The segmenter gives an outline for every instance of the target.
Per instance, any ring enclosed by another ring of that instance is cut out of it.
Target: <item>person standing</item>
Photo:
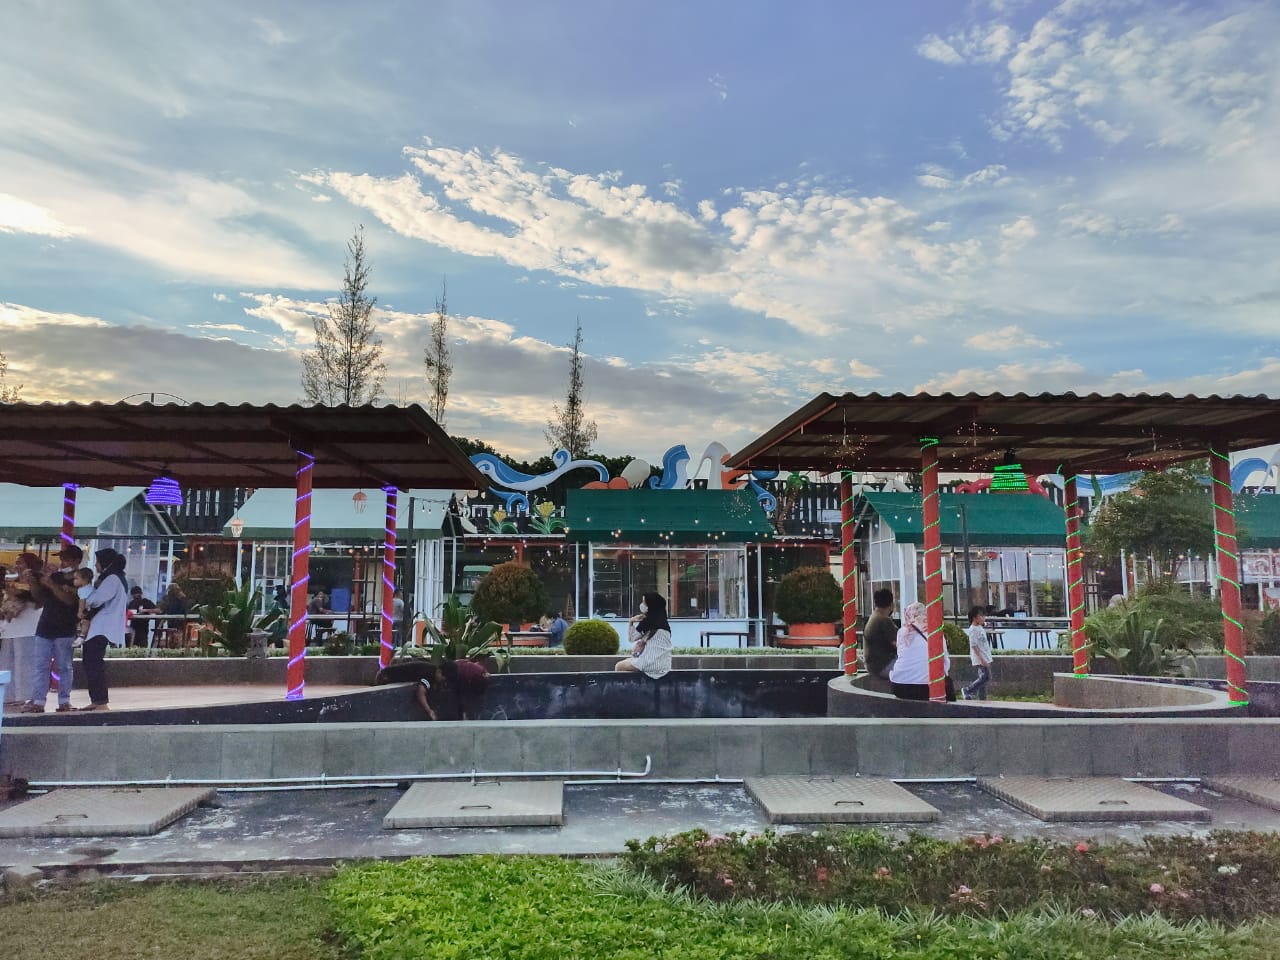
[[[873,593],[874,610],[868,620],[864,629],[865,666],[869,673],[882,679],[888,679],[890,669],[896,656],[896,636],[898,628],[892,617],[894,598],[892,590],[882,588]]]
[[[908,605],[903,611],[903,622],[896,639],[897,658],[891,667],[889,677],[894,695],[901,699],[926,701],[930,699],[928,638],[927,612],[924,603],[915,602]],[[950,658],[944,641],[943,646],[943,670],[946,687],[946,698],[948,702],[955,701],[954,688],[949,674]]]
[[[638,612],[628,623],[628,639],[632,646],[631,656],[615,664],[615,672],[642,672],[654,680],[666,675],[671,669],[672,638],[665,599],[656,593],[644,593]]]
[[[73,681],[73,658],[79,603],[72,577],[83,558],[83,550],[74,544],[64,544],[59,552],[57,569],[49,569],[32,586],[33,597],[43,608],[36,628],[34,648],[34,665],[30,679],[32,693],[30,703],[23,705],[22,712],[40,714],[45,712],[47,696],[53,679],[51,663],[56,665],[58,680],[58,712],[71,712],[70,697]]]
[[[35,553],[25,552],[17,556],[16,573],[3,584],[4,592],[3,601],[0,605],[0,670],[8,670],[11,674],[10,681],[5,690],[5,703],[18,706],[29,701],[34,663],[35,634],[42,609],[33,598],[32,585],[37,581],[42,564],[40,559]]]
[[[960,689],[963,699],[986,700],[986,688],[992,676],[991,671],[993,662],[991,647],[985,631],[985,607],[975,606],[969,610],[969,621],[970,625],[966,631],[969,640],[971,662],[976,671],[975,679],[968,685]]]
[[[94,554],[98,575],[93,591],[85,602],[90,621],[83,652],[83,663],[91,704],[79,709],[83,711],[101,711],[109,709],[109,699],[105,668],[105,653],[108,646],[123,646],[125,642],[128,587],[125,575],[126,558],[113,549],[105,548]]]

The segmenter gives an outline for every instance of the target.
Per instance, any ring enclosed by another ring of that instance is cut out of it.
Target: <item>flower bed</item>
[[[1139,843],[1065,844],[1036,839],[1013,840],[990,835],[957,842],[912,835],[900,840],[875,831],[807,834],[709,835],[701,830],[629,843],[626,864],[671,888],[683,887],[715,901],[740,898],[848,905],[886,910],[919,909],[978,916],[1050,906],[1067,908],[1087,916],[1117,917],[1154,911],[1179,922],[1198,918],[1237,922],[1280,913],[1280,838],[1272,834],[1218,832],[1203,838],[1152,836]]]

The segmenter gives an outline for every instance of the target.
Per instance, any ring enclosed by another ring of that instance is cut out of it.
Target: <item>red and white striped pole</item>
[[[386,668],[390,663],[394,650],[393,630],[395,625],[393,620],[397,534],[398,490],[393,486],[385,486],[384,490],[386,501],[386,516],[384,536],[383,576],[380,661],[381,668]]]
[[[1235,705],[1247,705],[1249,701],[1244,653],[1244,633],[1241,621],[1240,567],[1235,525],[1234,499],[1230,481],[1230,456],[1215,444],[1210,449],[1210,463],[1214,504],[1216,556],[1217,560],[1220,598],[1224,627],[1224,650],[1226,661],[1226,677],[1229,702]]]
[[[60,533],[60,547],[75,545],[76,508],[78,484],[72,483],[63,483],[63,506]],[[62,680],[56,670],[56,662],[52,662],[50,668],[50,673],[54,688],[61,686]]]
[[[858,672],[858,647],[856,629],[857,607],[857,567],[854,534],[854,524],[852,474],[846,471],[841,473],[840,488],[841,516],[841,546],[843,603],[842,607],[843,669],[845,674],[851,676]]]
[[[289,651],[286,700],[304,699],[305,691],[305,665],[307,630],[307,611],[309,572],[309,558],[311,546],[312,491],[314,456],[299,450],[297,454],[294,548],[292,558],[292,584],[290,618],[288,635]]]
[[[938,461],[938,438],[921,438],[921,465],[923,508],[923,537],[928,646],[929,688],[930,701],[946,702],[945,674],[944,670],[945,638],[943,627],[943,612]]]
[[[1068,597],[1070,624],[1070,637],[1073,660],[1073,672],[1075,676],[1084,677],[1089,675],[1089,659],[1086,635],[1084,629],[1085,613],[1084,558],[1081,533],[1082,512],[1078,500],[1077,477],[1072,469],[1065,478],[1064,489],[1066,529]]]

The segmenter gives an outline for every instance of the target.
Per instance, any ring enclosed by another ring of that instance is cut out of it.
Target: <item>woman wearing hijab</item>
[[[671,670],[672,639],[665,598],[655,593],[644,593],[638,613],[629,620],[628,640],[632,645],[631,656],[616,664],[615,670],[619,672],[642,672],[653,679],[659,679]]]
[[[926,701],[930,699],[929,688],[929,662],[926,607],[923,603],[915,602],[906,606],[902,613],[903,622],[896,639],[897,658],[890,671],[889,678],[895,696],[902,699]],[[943,670],[946,686],[946,699],[953,703],[956,698],[949,672],[950,661],[944,640],[943,649]]]
[[[94,554],[98,575],[93,591],[85,601],[85,608],[91,618],[82,654],[87,686],[91,702],[82,711],[108,711],[108,689],[105,670],[105,653],[108,645],[124,647],[126,635],[126,612],[129,596],[129,591],[125,574],[126,558],[113,549],[105,548]]]

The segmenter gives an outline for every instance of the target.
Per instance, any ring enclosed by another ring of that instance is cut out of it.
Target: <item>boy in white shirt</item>
[[[969,612],[970,625],[965,632],[969,638],[971,663],[976,669],[975,680],[960,691],[963,699],[986,700],[986,688],[991,678],[992,656],[991,648],[984,628],[985,618],[985,608],[975,605]]]

